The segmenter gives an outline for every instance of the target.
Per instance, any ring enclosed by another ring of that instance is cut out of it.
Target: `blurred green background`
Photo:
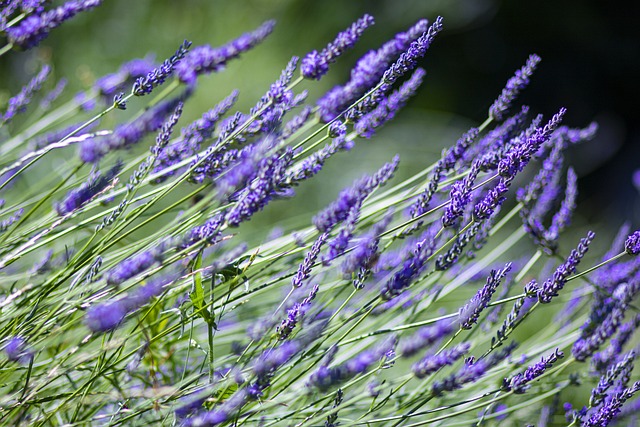
[[[220,45],[271,18],[278,20],[275,32],[260,46],[229,64],[225,72],[200,78],[197,93],[189,102],[180,125],[186,125],[236,87],[242,93],[237,107],[246,112],[266,90],[292,55],[302,56],[311,49],[319,49],[365,12],[375,16],[376,25],[367,31],[355,48],[342,57],[321,81],[304,83],[312,101],[333,85],[345,82],[356,59],[423,17],[433,20],[438,15],[445,17],[445,28],[421,64],[427,71],[426,81],[418,94],[400,115],[371,140],[360,140],[351,153],[338,155],[319,176],[299,189],[302,202],[287,204],[287,215],[308,215],[333,199],[339,189],[363,173],[373,171],[398,152],[401,157],[400,180],[434,162],[443,147],[451,145],[464,130],[485,120],[487,109],[513,71],[521,66],[529,53],[537,52],[544,60],[520,101],[549,117],[562,106],[569,108],[566,123],[580,128],[595,119],[602,127],[596,140],[569,152],[569,162],[575,165],[581,179],[580,214],[589,221],[606,219],[614,227],[625,218],[640,217],[630,177],[640,158],[638,114],[633,111],[640,92],[635,77],[640,67],[638,37],[633,33],[632,10],[613,10],[596,1],[515,4],[497,0],[407,0],[345,1],[259,0],[239,1],[183,0],[105,0],[101,7],[77,17],[51,33],[38,49],[24,53],[13,52],[0,58],[0,96],[4,99],[17,91],[42,62],[53,63],[55,78],[67,77],[70,81],[68,96],[89,87],[97,77],[115,71],[124,61],[154,53],[158,61],[170,55],[184,38],[200,44]],[[282,212],[270,210],[252,220],[258,224],[269,223]],[[117,112],[119,122],[135,112]]]

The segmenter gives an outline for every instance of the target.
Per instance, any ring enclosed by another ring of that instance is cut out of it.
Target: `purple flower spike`
[[[455,145],[444,151],[441,158],[438,162],[435,167],[428,185],[414,203],[410,209],[411,218],[415,218],[425,213],[429,203],[438,189],[440,181],[445,173],[454,168],[456,164],[462,157],[473,142],[477,139],[479,132],[477,128],[472,128],[458,139]]]
[[[549,303],[553,297],[558,296],[558,292],[563,288],[569,276],[575,272],[577,266],[588,250],[590,244],[595,236],[595,233],[589,231],[586,237],[581,239],[576,249],[572,250],[566,261],[557,268],[552,277],[546,280],[538,291],[537,296],[540,303]]]
[[[238,96],[238,91],[234,90],[231,94],[224,99],[213,108],[203,114],[201,117],[182,129],[180,138],[175,142],[162,149],[155,162],[153,172],[158,173],[169,167],[182,161],[196,154],[200,148],[202,143],[213,135],[216,126],[222,117],[233,105],[236,101]],[[173,171],[168,171],[153,181],[155,183],[160,183],[176,173],[174,169]]]
[[[445,350],[438,354],[429,355],[413,365],[412,370],[414,374],[417,378],[424,378],[433,373],[446,366],[452,365],[465,354],[470,350],[470,343],[462,343],[451,349]]]
[[[473,185],[480,171],[480,161],[475,161],[470,169],[468,174],[465,178],[454,183],[450,195],[450,202],[445,208],[442,218],[442,223],[444,227],[452,227],[463,214],[466,207],[469,203],[471,199],[471,192],[473,188]]]
[[[347,277],[353,273],[359,270],[359,276],[365,276],[378,259],[378,248],[381,235],[389,224],[393,217],[392,213],[388,213],[382,220],[375,223],[367,234],[362,237],[353,250],[346,257],[342,264],[341,269],[342,274]]]
[[[559,211],[552,217],[552,222],[550,228],[545,234],[544,239],[549,242],[557,240],[560,234],[570,223],[572,215],[576,207],[576,200],[578,191],[577,186],[577,176],[572,168],[569,167],[567,175],[567,185],[565,193],[565,197],[561,204]]]
[[[4,348],[4,350],[9,360],[14,362],[25,363],[29,362],[33,356],[33,352],[29,348],[27,341],[23,338],[19,336],[13,336],[7,343]]]
[[[501,270],[491,270],[488,278],[485,284],[467,304],[460,309],[458,321],[461,329],[471,329],[478,319],[480,314],[489,303],[493,294],[506,274],[511,270],[511,263],[509,263]]]
[[[299,266],[296,275],[292,279],[292,286],[295,288],[300,287],[306,279],[310,277],[311,270],[317,258],[321,248],[324,244],[328,237],[328,233],[325,232],[320,235],[314,243],[309,251],[306,255],[303,261]]]
[[[611,393],[604,405],[585,422],[580,425],[587,427],[606,427],[620,412],[625,402],[631,398],[634,394],[640,390],[640,381],[636,381],[631,387],[622,389],[622,390]]]
[[[534,154],[540,149],[541,145],[548,141],[554,131],[559,125],[563,117],[566,112],[566,108],[561,108],[543,128],[538,128],[522,142],[512,147],[499,162],[498,167],[498,171],[499,175],[509,180],[513,179],[517,173],[521,172],[529,162]]]
[[[378,50],[370,51],[360,58],[351,72],[350,80],[344,86],[336,86],[324,95],[317,103],[322,120],[326,122],[331,121],[379,81],[387,67],[403,52],[408,48],[411,42],[417,38],[428,29],[428,21],[423,18],[405,32],[398,33],[394,38],[381,46]]]
[[[389,358],[396,344],[396,337],[392,336],[369,350],[365,350],[342,364],[331,368],[324,364],[311,375],[308,385],[316,388],[320,391],[325,391],[332,387],[352,378],[359,374],[366,372],[369,368],[378,363],[384,357]]]
[[[508,379],[504,379],[503,386],[507,391],[512,391],[517,394],[522,394],[530,387],[529,383],[541,375],[558,360],[564,357],[563,352],[558,349],[547,358],[542,357],[540,362],[530,366],[526,369],[524,373],[519,373]]]
[[[273,197],[278,192],[280,183],[285,176],[285,171],[287,167],[291,162],[293,158],[293,153],[291,149],[287,149],[283,155],[277,154],[263,159],[258,163],[257,168],[258,172],[256,177],[246,188],[242,190],[238,201],[230,210],[226,217],[227,223],[230,227],[236,227],[242,222],[247,220],[256,212],[264,208]]]
[[[88,180],[75,189],[71,190],[61,202],[56,203],[55,207],[58,214],[61,216],[67,215],[76,210],[89,201],[108,186],[119,173],[122,168],[122,164],[118,163],[105,174],[103,175],[99,172],[91,175]]]
[[[540,57],[535,54],[531,54],[526,63],[521,69],[517,70],[515,74],[507,83],[501,94],[489,109],[489,116],[497,121],[501,121],[503,118],[505,113],[509,108],[514,99],[518,96],[519,92],[525,88],[529,84],[529,79],[533,73],[537,65],[540,61]]]
[[[81,12],[91,9],[100,5],[103,0],[76,0],[74,1],[69,1],[58,7],[43,13],[30,15],[18,24],[5,30],[10,43],[23,49],[29,49],[38,45],[48,34],[53,29],[59,26],[64,22]]]
[[[153,71],[155,66],[151,58],[136,58],[123,64],[117,72],[106,75],[96,80],[94,88],[101,96],[104,100],[108,101],[117,93],[125,90],[127,83],[133,83],[136,79],[144,77]],[[84,95],[83,92],[77,95]]]
[[[475,221],[481,221],[490,218],[496,210],[506,199],[505,195],[509,189],[509,182],[503,178],[501,178],[496,186],[487,192],[484,198],[474,206],[473,215]]]
[[[12,215],[7,218],[0,221],[0,233],[4,232],[5,231],[13,224],[19,220],[22,216],[24,212],[24,208],[18,208]]]
[[[46,94],[44,98],[40,102],[38,107],[42,110],[48,110],[53,102],[62,94],[67,85],[68,80],[63,78],[59,80],[54,88]]]
[[[404,262],[400,270],[393,275],[383,286],[381,290],[381,295],[384,299],[388,300],[400,294],[406,288],[411,285],[414,280],[419,277],[426,267],[426,262],[433,252],[436,244],[433,233],[429,230],[423,234],[423,238],[417,242],[409,256]]]
[[[442,30],[443,17],[437,17],[433,24],[419,38],[412,42],[407,50],[401,54],[397,61],[388,69],[384,72],[381,82],[386,85],[391,85],[401,77],[416,67],[419,59],[423,57],[437,34]]]
[[[320,52],[314,50],[306,55],[302,60],[301,65],[301,70],[302,76],[306,78],[319,80],[328,70],[329,64],[335,62],[338,57],[346,50],[350,48],[355,44],[366,28],[374,24],[374,20],[372,16],[366,14],[354,23],[346,30],[338,34],[334,40],[330,43]]]
[[[124,260],[109,271],[106,275],[107,284],[112,285],[118,285],[135,276],[143,272],[156,263],[162,261],[163,257],[164,244],[159,244],[156,248],[138,254]]]
[[[283,320],[277,329],[278,335],[280,340],[284,340],[288,338],[300,319],[305,315],[311,304],[311,302],[315,297],[319,289],[319,285],[315,284],[312,288],[308,295],[302,302],[296,303],[289,309],[287,311],[287,318]]]
[[[106,136],[93,138],[85,140],[80,144],[79,153],[81,160],[88,163],[96,163],[111,151],[128,148],[136,144],[142,140],[147,133],[154,132],[160,129],[169,115],[173,113],[179,103],[183,101],[182,97],[178,97],[158,104],[146,111],[137,119],[131,122],[118,125],[112,134]]]
[[[423,68],[418,68],[413,74],[398,90],[393,92],[385,99],[381,101],[375,109],[361,117],[354,126],[354,129],[359,136],[369,138],[374,135],[376,129],[380,127],[394,117],[398,110],[404,106],[409,98],[414,95],[418,88],[421,84],[426,73]]]
[[[358,180],[350,187],[341,191],[338,199],[314,217],[313,222],[317,229],[322,232],[330,230],[337,224],[345,220],[353,207],[361,203],[374,191],[376,187],[382,185],[392,177],[397,167],[399,160],[397,155],[392,162],[386,164],[374,175],[370,177],[366,176]]]
[[[120,325],[127,313],[127,310],[124,301],[120,300],[101,304],[91,307],[87,312],[85,322],[89,329],[94,332],[107,332],[115,329]]]
[[[179,63],[175,66],[175,73],[182,82],[191,85],[195,84],[198,75],[221,71],[229,60],[236,58],[242,53],[249,50],[262,41],[271,33],[275,25],[275,21],[267,21],[252,32],[244,34],[238,38],[220,47],[214,48],[208,45],[199,46],[195,48]]]
[[[173,74],[175,66],[185,57],[192,43],[189,41],[185,40],[175,53],[173,56],[163,62],[159,67],[155,68],[144,77],[139,77],[134,84],[132,89],[132,93],[137,96],[142,96],[150,93],[154,88],[160,86],[169,77]]]
[[[616,385],[615,382],[619,377],[626,385],[625,377],[627,380],[634,366],[635,352],[632,350],[620,358],[620,362],[612,361],[606,371],[601,377],[596,387],[592,390],[589,402],[591,407],[596,407],[602,403],[607,397],[607,391]]]
[[[36,92],[40,90],[41,87],[48,77],[51,70],[50,66],[44,65],[37,75],[32,78],[27,85],[23,87],[17,95],[9,99],[7,109],[4,114],[0,114],[0,125],[10,122],[16,115],[25,111],[27,106]]]
[[[454,323],[447,321],[440,321],[434,325],[425,327],[422,328],[408,338],[401,341],[399,347],[399,352],[402,357],[409,357],[415,355],[421,350],[432,345],[454,331]]]
[[[640,253],[640,230],[637,230],[626,239],[625,244],[625,250],[628,254],[632,255],[636,255]]]
[[[127,314],[131,313],[148,303],[155,297],[161,294],[166,286],[178,277],[176,273],[170,273],[170,274],[150,279],[144,284],[136,288],[129,294],[122,298],[91,306],[88,310],[85,319],[85,323],[89,329],[95,332],[105,332],[113,330],[119,327]]]
[[[490,367],[490,365],[486,358],[472,363],[465,362],[464,366],[456,373],[442,380],[434,382],[431,388],[431,393],[435,396],[439,396],[445,392],[453,391],[462,388],[467,383],[475,382],[483,376]]]
[[[185,427],[209,427],[218,425],[232,419],[242,407],[250,398],[250,393],[247,388],[243,388],[234,393],[233,395],[221,404],[215,407],[213,410],[202,413],[192,418],[187,418],[181,425]]]

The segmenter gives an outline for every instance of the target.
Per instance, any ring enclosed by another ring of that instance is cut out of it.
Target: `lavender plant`
[[[327,207],[301,221],[277,224],[282,230],[258,244],[244,242],[242,232],[267,206],[297,203],[295,193],[302,181],[314,179],[333,156],[355,156],[347,152],[396,116],[427,77],[418,65],[446,29],[443,18],[422,19],[357,60],[348,80],[313,100],[306,93],[375,22],[365,14],[324,46],[309,46],[309,53],[294,57],[250,110],[232,112],[239,93],[235,88],[190,124],[182,115],[201,79],[215,79],[227,63],[260,46],[276,25],[272,20],[216,47],[183,42],[167,60],[133,59],[77,96],[67,95],[64,81],[43,92],[50,68],[46,65],[10,98],[0,114],[0,391],[0,423],[4,425],[348,426],[497,425],[632,425],[640,382],[633,372],[640,286],[640,232],[626,226],[600,261],[594,253],[595,233],[579,229],[581,241],[570,235],[578,188],[576,171],[565,164],[564,151],[593,137],[595,125],[573,129],[564,124],[566,110],[558,105],[552,117],[531,116],[528,107],[515,106],[541,59],[533,54],[488,104],[487,119],[454,141],[442,141],[443,155],[406,180],[393,178],[403,163],[397,155],[343,189]],[[20,58],[11,48],[32,49],[54,28],[101,1],[70,1],[54,8],[46,2],[0,1],[3,59]],[[26,190],[19,182],[35,170],[47,171],[54,156],[65,156],[48,179]],[[33,108],[38,99],[40,114],[27,116],[28,125],[15,125],[14,117]],[[112,127],[109,120],[122,109],[132,115]]]

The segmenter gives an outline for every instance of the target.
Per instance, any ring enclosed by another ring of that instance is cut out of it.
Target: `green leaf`
[[[201,269],[202,263],[202,251],[200,251],[192,263],[193,281],[192,290],[189,295],[191,301],[194,307],[194,313],[205,320],[206,323],[210,325],[215,325],[206,308],[204,290],[202,282],[202,273]]]

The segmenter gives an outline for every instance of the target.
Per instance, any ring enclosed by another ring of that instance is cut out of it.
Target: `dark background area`
[[[615,226],[630,218],[640,221],[638,194],[631,181],[631,173],[640,166],[640,82],[640,37],[637,33],[638,6],[620,6],[600,1],[514,2],[491,0],[467,1],[460,0],[438,1],[407,0],[345,1],[257,0],[241,1],[175,0],[106,0],[100,8],[77,17],[52,33],[37,50],[0,57],[0,100],[17,91],[42,62],[54,63],[56,79],[64,75],[70,79],[69,96],[90,86],[96,77],[115,71],[122,62],[154,52],[159,61],[171,54],[184,37],[197,44],[219,45],[273,17],[278,21],[275,33],[263,44],[229,65],[225,73],[201,79],[197,95],[186,108],[186,119],[194,119],[237,86],[241,91],[239,107],[247,110],[275,79],[292,54],[301,56],[311,49],[319,49],[364,12],[374,15],[377,24],[368,30],[357,47],[342,58],[319,84],[307,85],[313,100],[333,85],[344,82],[357,58],[423,17],[433,20],[439,14],[445,18],[445,29],[422,62],[428,73],[423,87],[404,112],[362,151],[353,153],[369,172],[398,151],[411,173],[434,161],[440,150],[454,142],[457,134],[485,120],[487,109],[512,73],[534,52],[542,56],[542,63],[519,101],[531,106],[533,112],[550,116],[563,106],[568,108],[565,124],[582,128],[595,119],[601,127],[595,140],[571,150],[567,161],[576,167],[580,180],[579,214],[591,221],[605,220]],[[356,168],[345,175],[344,183],[362,172]],[[334,169],[353,164],[353,158],[348,157]],[[334,197],[336,191],[320,197],[319,204]]]

